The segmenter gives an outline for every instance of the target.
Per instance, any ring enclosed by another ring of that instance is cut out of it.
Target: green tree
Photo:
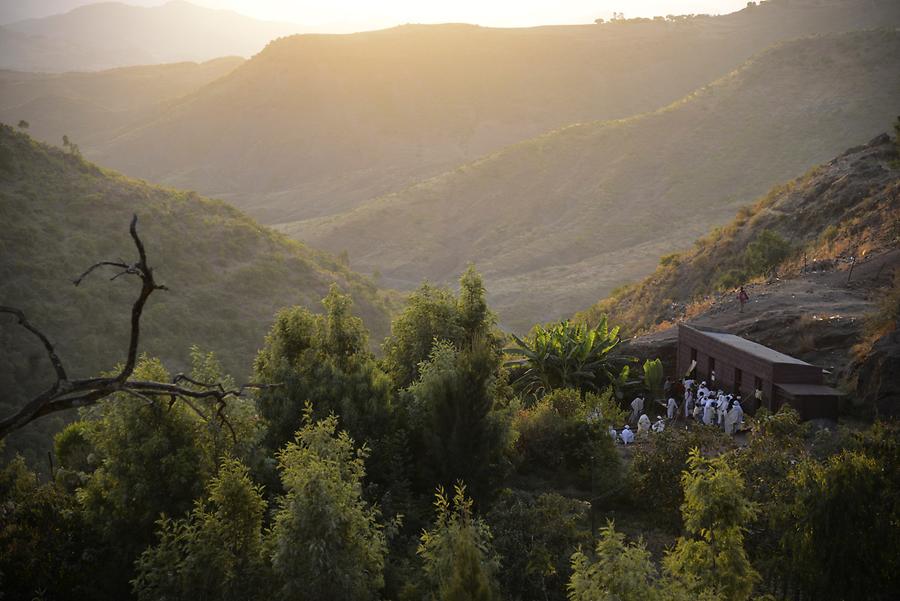
[[[368,347],[368,334],[360,318],[352,314],[352,300],[333,285],[323,303],[327,313],[317,315],[302,307],[294,307],[280,311],[254,363],[256,382],[280,385],[272,389],[261,392],[258,398],[259,411],[267,423],[266,445],[271,449],[278,448],[291,439],[295,431],[301,426],[306,402],[315,398],[315,416],[320,419],[332,413],[340,417],[342,427],[348,430],[352,436],[375,447],[377,459],[385,455],[376,444],[391,428],[393,390],[391,380],[378,366]]]
[[[619,410],[609,390],[600,395],[589,394],[583,395],[575,389],[556,389],[530,407],[517,411],[512,424],[516,433],[514,446],[516,471],[520,474],[535,474],[560,486],[596,487],[594,491],[607,499],[615,498],[624,488],[621,459],[608,433],[608,427],[619,420],[624,412]]]
[[[778,266],[782,261],[788,257],[791,251],[791,245],[772,230],[765,229],[749,244],[744,254],[744,262],[750,275],[761,275]]]
[[[18,122],[18,128],[23,130],[27,130],[30,126],[29,122],[23,119]]]
[[[593,560],[580,550],[572,556],[572,574],[568,587],[570,601],[654,601],[661,598],[657,583],[657,572],[642,541],[635,544],[626,544],[624,534],[617,532],[611,522],[601,532]]]
[[[684,502],[681,508],[687,535],[678,539],[674,548],[664,559],[664,565],[668,574],[692,592],[709,591],[719,595],[726,601],[744,601],[749,598],[759,577],[749,561],[743,543],[745,528],[756,513],[756,506],[746,498],[744,483],[738,471],[727,463],[722,456],[706,460],[697,449],[693,449],[688,457],[688,470],[682,476]]]
[[[485,297],[486,292],[481,275],[476,270],[474,266],[470,264],[460,279],[460,290],[457,302],[457,309],[459,316],[459,321],[466,335],[469,342],[478,337],[486,338],[491,336],[497,319],[489,310]]]
[[[406,396],[410,431],[413,438],[414,456],[418,456],[419,478],[422,487],[436,483],[447,484],[463,479],[470,483],[479,498],[488,492],[488,484],[499,465],[510,440],[509,414],[498,402],[498,382],[496,376],[498,358],[492,347],[482,339],[478,339],[464,349],[458,350],[451,343],[443,341],[436,344],[428,361],[420,366],[420,377],[409,389]]]
[[[84,484],[76,491],[86,519],[103,542],[97,552],[105,572],[98,575],[98,587],[110,586],[110,595],[121,598],[128,595],[134,560],[153,541],[156,522],[161,514],[180,515],[186,512],[203,490],[204,483],[215,472],[216,458],[207,455],[204,440],[205,423],[183,403],[167,404],[121,395],[115,395],[82,413],[86,439],[90,445],[95,469],[84,476]],[[142,357],[134,372],[136,378],[157,381],[169,381],[169,375],[159,360]]]
[[[724,601],[722,596],[710,589],[697,587],[689,588],[680,580],[668,574],[660,576],[643,542],[626,543],[624,535],[616,531],[613,523],[609,522],[601,532],[593,557],[579,550],[572,556],[572,574],[568,587],[570,601]]]
[[[590,540],[588,521],[589,503],[565,497],[555,493],[544,493],[536,497],[529,492],[505,490],[493,503],[485,518],[494,536],[493,546],[502,558],[502,570],[497,574],[503,596],[508,601],[530,601],[536,599],[551,601],[564,601],[566,597],[566,585],[571,574],[570,557],[579,547]]]
[[[245,466],[236,460],[230,459],[223,462],[216,477],[211,480],[207,488],[206,498],[197,501],[193,510],[186,518],[175,520],[164,518],[158,522],[158,543],[143,552],[137,563],[138,576],[132,582],[138,600],[155,601],[162,599],[176,600],[245,601],[256,598],[264,598],[266,566],[262,553],[262,521],[266,506],[260,487],[254,485]]]
[[[685,465],[693,448],[699,448],[705,452],[725,448],[733,442],[718,428],[700,425],[691,429],[667,428],[662,432],[650,437],[646,444],[640,446],[635,449],[630,467],[634,496],[640,505],[651,510],[661,523],[676,532],[681,527],[681,517],[680,508],[684,501],[684,497],[681,480]]]
[[[794,553],[794,567],[806,593],[812,598],[836,601],[859,598],[861,594],[870,599],[889,599],[894,597],[900,585],[900,541],[900,511],[898,505],[900,494],[897,477],[898,444],[896,438],[891,442],[884,440],[881,444],[894,445],[893,462],[885,456],[878,457],[856,450],[846,450],[822,463],[807,460],[791,475],[798,492],[791,514],[793,527],[784,542]]]
[[[0,470],[0,588],[4,599],[25,600],[44,598],[76,601],[87,598],[97,598],[94,580],[96,567],[85,552],[92,544],[89,530],[75,498],[56,483],[41,483],[36,475],[27,468],[23,459],[18,456]]]
[[[766,511],[760,511],[749,525],[744,545],[755,568],[760,571],[764,586],[769,590],[796,590],[797,576],[791,568],[791,556],[782,543],[785,532],[792,529],[791,507],[795,496],[795,488],[789,476],[797,463],[803,462],[808,455],[806,447],[806,426],[802,424],[798,412],[786,404],[774,415],[761,408],[751,421],[752,430],[746,446],[740,446],[730,452],[728,459],[740,472],[747,486],[748,498],[759,506],[764,506]]]
[[[619,387],[627,377],[628,366],[618,370],[613,366],[609,355],[619,344],[619,327],[608,328],[607,319],[604,315],[596,327],[590,328],[584,324],[565,321],[548,328],[537,325],[526,340],[513,335],[518,347],[505,350],[509,354],[523,357],[507,362],[507,367],[515,369],[513,385],[525,395],[537,399],[557,388],[575,388],[585,392],[597,392],[607,386]]]
[[[472,265],[460,278],[460,291],[457,298],[450,290],[423,283],[409,298],[405,309],[392,323],[391,334],[384,343],[384,364],[399,388],[406,388],[418,379],[420,365],[428,360],[437,341],[448,342],[460,349],[478,339],[484,339],[499,355],[501,340],[495,329],[496,318],[487,306],[483,281]]]
[[[362,487],[365,474],[364,462],[367,452],[365,448],[357,450],[347,432],[337,433],[337,419],[333,416],[314,423],[312,408],[307,406],[304,417],[304,426],[278,455],[279,468],[286,493],[279,500],[269,543],[272,566],[281,599],[356,600],[376,599],[384,583],[383,573],[387,548],[377,509],[367,504],[362,497]]]
[[[465,486],[457,483],[452,501],[445,494],[443,488],[439,488],[434,503],[437,515],[433,528],[422,534],[418,553],[424,563],[425,576],[430,594],[427,598],[437,601],[493,601],[499,599],[499,589],[496,578],[501,562],[492,547],[490,529],[484,521],[473,514],[471,499],[466,497]]]

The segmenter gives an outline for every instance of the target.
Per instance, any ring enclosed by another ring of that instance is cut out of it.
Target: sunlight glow
[[[293,22],[307,27],[330,31],[348,31],[386,27],[407,23],[467,22],[486,26],[511,27],[559,24],[589,23],[598,17],[609,18],[613,12],[622,12],[627,17],[651,17],[657,15],[701,13],[719,14],[731,12],[746,7],[746,0],[503,0],[457,0],[450,2],[443,0],[331,0],[325,3],[318,0],[195,0],[195,3],[214,8],[228,9],[261,19]]]

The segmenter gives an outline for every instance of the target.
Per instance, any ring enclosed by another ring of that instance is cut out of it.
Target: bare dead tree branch
[[[114,280],[124,275],[135,275],[141,280],[141,290],[131,309],[131,325],[126,362],[115,376],[70,380],[62,363],[49,339],[27,319],[23,311],[12,307],[0,306],[0,313],[12,314],[18,323],[40,340],[55,371],[56,379],[52,386],[27,402],[15,413],[0,420],[0,439],[39,418],[60,411],[89,406],[116,393],[124,393],[152,404],[162,397],[171,399],[170,404],[181,400],[204,420],[211,419],[191,402],[197,400],[215,402],[215,418],[227,426],[236,441],[236,435],[224,412],[229,398],[244,396],[247,390],[275,388],[280,385],[245,384],[236,389],[225,389],[221,383],[201,383],[180,373],[170,383],[131,379],[137,363],[141,316],[148,299],[156,290],[169,290],[155,281],[153,271],[148,262],[145,248],[137,230],[137,215],[133,215],[129,231],[138,253],[138,260],[131,264],[123,260],[98,262],[91,266],[72,282],[78,287],[93,271],[109,266],[120,270],[110,279]]]

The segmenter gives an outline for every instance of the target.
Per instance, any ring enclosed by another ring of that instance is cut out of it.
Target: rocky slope
[[[897,340],[897,305],[900,299],[900,174],[896,142],[884,134],[863,147],[856,147],[798,180],[775,189],[753,209],[742,213],[732,224],[697,242],[693,250],[678,257],[668,257],[654,275],[579,315],[590,322],[602,313],[611,312],[613,321],[643,331],[624,346],[623,352],[644,358],[659,356],[673,366],[678,322],[711,327],[740,335],[830,370],[830,382],[847,390],[852,401],[882,415],[896,415],[900,407],[896,376],[900,350]],[[721,285],[722,276],[746,268],[746,251],[763,232],[778,233],[790,241],[789,251],[763,274],[749,278],[745,286],[751,300],[741,313],[734,289]]]

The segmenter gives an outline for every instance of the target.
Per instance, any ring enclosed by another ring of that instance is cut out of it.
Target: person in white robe
[[[645,414],[641,414],[641,415],[638,421],[638,425],[637,436],[644,436],[648,434],[650,430],[651,424],[649,417]]]
[[[730,396],[721,395],[719,398],[717,408],[717,423],[720,427],[724,425],[725,418],[729,408]]]
[[[714,399],[708,398],[704,404],[703,415],[703,423],[707,425],[712,425],[714,418]]]
[[[618,438],[618,434],[613,426],[610,426],[608,432],[609,436],[611,437],[614,442],[616,442]]]
[[[736,419],[737,415],[736,408],[739,405],[736,403],[732,405],[725,418],[724,427],[725,433],[730,436],[734,434],[736,425]]]
[[[703,381],[698,389],[698,394],[703,396],[707,396],[709,394],[709,390],[705,381]]]
[[[664,431],[665,427],[665,420],[660,416],[658,416],[657,421],[653,423],[651,429],[653,433],[660,433]]]
[[[631,430],[629,425],[626,424],[620,434],[623,444],[628,445],[634,441],[634,434]]]
[[[644,407],[644,399],[639,394],[631,403],[632,412],[629,421],[631,422],[635,422],[643,411]]]
[[[686,419],[691,417],[694,407],[694,403],[693,396],[689,390],[685,397],[684,410],[684,415]]]
[[[674,398],[670,397],[667,403],[667,418],[672,421],[675,417],[677,408],[677,403]]]

